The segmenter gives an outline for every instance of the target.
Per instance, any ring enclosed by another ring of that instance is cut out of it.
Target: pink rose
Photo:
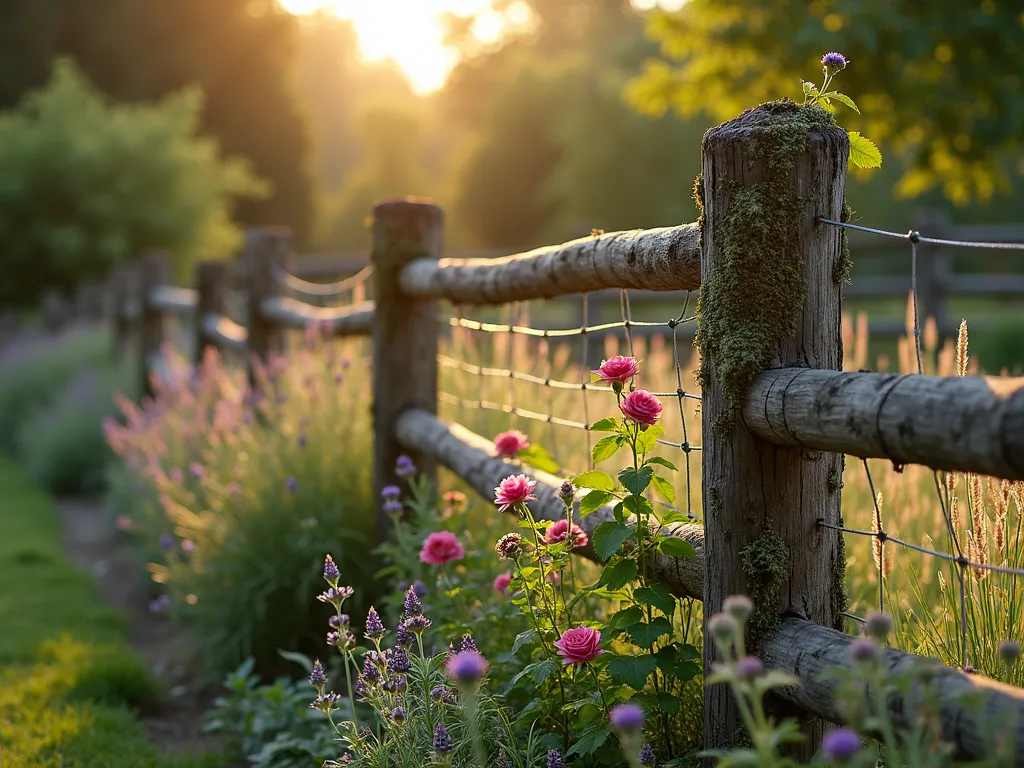
[[[520,452],[529,447],[529,439],[525,434],[517,430],[510,430],[500,434],[495,438],[494,443],[495,452],[498,456],[511,458],[516,456]]]
[[[633,358],[619,355],[605,360],[600,367],[592,372],[605,382],[613,384],[624,384],[638,374],[639,362]]]
[[[565,541],[570,530],[568,521],[564,519],[560,519],[552,524],[547,530],[544,535],[544,541],[548,544],[555,544]],[[571,527],[571,535],[573,539],[573,547],[584,547],[588,544],[589,540],[587,535],[582,528],[574,523]]]
[[[581,664],[594,660],[604,652],[600,647],[601,634],[599,630],[588,627],[578,627],[565,631],[554,645],[567,664]]]
[[[461,560],[464,556],[464,549],[453,533],[446,531],[430,533],[424,542],[420,555],[421,562],[436,565],[442,565],[454,560]]]
[[[509,585],[512,579],[512,572],[505,572],[496,577],[493,584],[495,591],[503,595],[507,595]]]
[[[538,483],[521,474],[504,478],[495,490],[495,504],[499,506],[499,511],[504,512],[518,504],[531,500],[536,500],[537,496],[532,493]]]
[[[626,417],[639,424],[649,426],[655,425],[661,414],[663,407],[658,399],[645,390],[635,390],[626,394],[621,403],[621,410]]]

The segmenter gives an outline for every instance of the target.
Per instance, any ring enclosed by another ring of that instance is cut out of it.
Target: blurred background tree
[[[44,288],[69,289],[81,280],[102,276],[111,263],[134,256],[147,247],[167,248],[176,254],[183,272],[198,257],[230,254],[240,243],[241,233],[231,217],[235,200],[257,198],[267,191],[246,160],[222,158],[216,139],[197,136],[203,101],[195,88],[172,94],[153,104],[115,105],[97,91],[71,61],[57,61],[50,84],[25,96],[19,109],[0,115],[0,236],[3,240],[4,279],[0,283],[0,304],[30,305]]]
[[[661,45],[662,58],[649,60],[629,89],[630,103],[642,113],[660,115],[672,108],[686,118],[705,111],[721,122],[760,102],[785,96],[796,98],[800,93],[800,78],[820,81],[820,58],[825,51],[840,50],[852,63],[836,85],[855,96],[864,116],[845,112],[842,125],[863,131],[888,149],[888,155],[904,165],[895,192],[902,197],[915,197],[938,185],[949,200],[961,206],[972,200],[988,201],[997,191],[1009,192],[1013,171],[1024,175],[1024,167],[1012,168],[1007,156],[1024,148],[1024,107],[1021,66],[1007,65],[1024,57],[1024,17],[1019,3],[990,0],[930,3],[902,0],[892,2],[816,0],[808,4],[791,0],[689,0],[678,13],[652,15],[648,31]]]

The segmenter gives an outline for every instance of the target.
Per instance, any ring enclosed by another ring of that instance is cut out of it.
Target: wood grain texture
[[[403,292],[398,280],[402,270],[413,258],[438,259],[442,251],[444,218],[442,208],[430,202],[409,197],[380,203],[374,207],[372,262],[375,270],[376,297],[372,339],[373,356],[374,498],[379,499],[383,488],[399,481],[394,472],[396,460],[403,450],[395,435],[396,422],[403,412],[414,408],[436,414],[437,402],[437,354],[439,329],[437,300],[411,297]],[[435,481],[434,462],[431,453],[413,451],[409,455],[429,480]],[[378,543],[388,539],[392,527],[390,517],[378,506],[374,535]]]
[[[336,336],[371,335],[375,314],[375,302],[365,302],[347,307],[321,308],[287,297],[273,296],[266,298],[260,308],[264,317],[282,326],[302,330],[313,324],[318,325],[323,333]]]
[[[843,558],[841,534],[817,525],[820,518],[838,526],[841,521],[839,489],[829,490],[829,475],[842,472],[842,456],[773,445],[757,439],[739,420],[722,435],[715,428],[716,419],[730,410],[713,357],[705,357],[703,395],[703,499],[706,538],[704,613],[706,637],[708,620],[721,609],[726,596],[754,592],[744,572],[742,550],[768,529],[782,539],[790,553],[790,573],[774,597],[775,606],[760,604],[756,610],[778,615],[789,612],[825,626],[840,626]],[[834,265],[841,259],[841,235],[837,228],[818,226],[817,217],[839,219],[843,205],[848,144],[845,132],[837,128],[808,136],[806,150],[798,155],[787,186],[801,207],[795,258],[801,259],[807,292],[793,338],[779,338],[769,367],[799,366],[834,370],[841,366],[841,286],[833,279]],[[704,220],[702,231],[702,281],[708,285],[724,255],[731,206],[740,191],[764,183],[779,184],[778,169],[768,165],[756,146],[776,117],[761,107],[707,132],[702,149]],[[733,699],[726,686],[705,687],[705,745],[709,750],[733,747],[741,725]],[[820,743],[825,725],[813,720],[802,724],[808,740],[796,750],[797,757],[809,757]],[[717,655],[714,643],[707,642],[704,649],[705,674],[710,672]],[[758,281],[753,273],[741,279]]]
[[[1012,766],[1024,767],[1024,690],[995,682],[980,675],[971,675],[949,668],[934,659],[926,659],[888,648],[882,650],[882,667],[890,678],[905,673],[916,665],[927,664],[932,674],[931,691],[925,691],[920,684],[906,692],[887,696],[887,707],[898,732],[916,727],[915,716],[924,706],[938,706],[944,739],[955,745],[961,757],[980,759],[995,745],[997,736],[1004,738],[1013,734],[1017,746]],[[779,690],[780,697],[804,710],[836,723],[844,722],[842,711],[836,702],[837,682],[828,672],[836,668],[849,670],[854,668],[849,656],[849,647],[854,638],[832,629],[795,617],[783,618],[780,631],[762,647],[763,661],[771,668],[787,672],[800,679],[800,685]],[[972,699],[978,700],[977,707],[970,703]],[[862,687],[865,697],[871,694]]]
[[[837,452],[859,457],[888,459],[898,464],[922,464],[935,469],[970,472],[1013,480],[1024,480],[1024,378],[950,377],[793,369],[781,369],[762,373],[749,391],[742,408],[743,422],[754,435],[776,445]]]
[[[556,494],[562,479],[495,457],[493,442],[457,424],[448,424],[433,414],[418,409],[402,413],[396,425],[396,438],[408,449],[433,455],[439,463],[453,471],[485,499],[492,500],[495,487],[506,477],[523,473],[538,481],[536,492],[538,500],[528,504],[537,520],[555,521],[564,517],[565,507]],[[701,597],[703,588],[703,528],[696,524],[674,523],[662,529],[665,534],[683,538],[693,546],[698,557],[690,559],[671,558],[657,552],[651,561],[651,579],[663,581],[678,596]],[[598,525],[614,519],[610,507],[605,507],[581,519],[579,515],[579,501],[577,497],[574,513],[575,521],[591,536]],[[579,551],[590,559],[599,560],[590,546]]]
[[[676,227],[611,233],[583,238],[559,245],[496,259],[417,259],[401,272],[401,288],[407,295],[446,299],[459,304],[497,304],[514,301],[549,298],[610,288],[622,288],[658,291],[696,290],[700,285],[700,233],[696,223]]]

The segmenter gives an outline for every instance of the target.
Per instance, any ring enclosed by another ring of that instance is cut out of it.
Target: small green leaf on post
[[[840,92],[832,91],[827,94],[829,98],[834,99],[842,103],[852,109],[859,114],[860,110],[855,103],[852,98]]]
[[[611,457],[618,451],[622,444],[623,438],[619,435],[609,435],[599,440],[594,446],[592,453],[592,460],[596,463],[607,459]]]
[[[594,531],[592,538],[595,551],[602,561],[607,561],[621,549],[622,545],[632,534],[633,527],[617,521],[609,521],[598,526]]]
[[[882,157],[881,153],[873,142],[856,131],[848,132],[850,143],[850,161],[860,168],[867,169],[880,167],[882,163]]]
[[[658,476],[654,476],[651,481],[655,491],[670,504],[674,502],[676,497],[674,486],[667,480]]]
[[[581,499],[580,506],[580,517],[584,518],[606,505],[613,497],[610,493],[598,490],[592,490]]]
[[[590,426],[588,430],[596,432],[612,432],[618,430],[619,424],[617,420],[613,418],[602,418]]]
[[[604,472],[594,470],[582,473],[573,479],[573,483],[579,488],[596,490],[609,492],[614,491],[616,485],[615,481],[611,476]]]
[[[658,550],[669,557],[685,559],[691,559],[696,557],[696,552],[690,543],[680,538],[666,536],[660,539],[658,543]]]

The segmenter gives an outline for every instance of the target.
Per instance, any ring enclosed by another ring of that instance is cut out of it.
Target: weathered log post
[[[151,300],[151,292],[155,287],[169,283],[170,261],[167,253],[156,251],[147,251],[142,254],[138,267],[139,283],[139,291],[137,297],[139,304],[139,332],[140,336],[138,370],[138,379],[143,395],[150,396],[154,395],[153,376],[158,374],[156,367],[160,359],[160,351],[165,339],[165,315]]]
[[[271,353],[280,353],[284,351],[284,331],[279,325],[264,315],[262,308],[265,299],[280,294],[280,287],[273,274],[275,268],[287,270],[292,248],[292,234],[288,228],[267,228],[249,230],[246,234],[245,261],[247,284],[247,317],[249,356],[249,383],[255,390],[257,382],[255,362],[260,361],[265,362]]]
[[[195,335],[194,362],[197,367],[201,366],[206,348],[210,346],[219,349],[219,341],[217,336],[209,334],[208,330],[211,326],[208,317],[225,315],[225,300],[228,282],[230,263],[222,261],[204,261],[197,265],[196,285],[198,296],[197,308],[195,320]]]
[[[839,220],[843,206],[849,139],[824,110],[785,102],[762,105],[706,133],[702,148],[702,279],[697,339],[702,353],[703,417],[703,496],[706,532],[704,594],[706,674],[718,655],[708,630],[708,620],[722,609],[726,596],[747,594],[756,605],[748,627],[751,652],[759,652],[759,641],[772,635],[786,612],[838,629],[845,603],[843,576],[845,562],[840,532],[820,527],[819,520],[839,524],[842,455],[774,446],[752,437],[737,409],[755,374],[766,368],[792,367],[837,370],[841,365],[841,284],[847,271],[841,230],[815,222],[819,216]],[[708,685],[705,690],[705,746],[719,750],[736,744],[742,729],[732,697],[725,685]],[[822,721],[803,722],[808,739],[796,752],[813,754],[823,733]]]
[[[395,464],[403,451],[395,435],[398,418],[404,411],[414,408],[433,414],[437,412],[438,301],[434,299],[410,297],[400,288],[400,278],[403,268],[417,258],[439,259],[442,249],[444,211],[437,205],[424,200],[408,198],[384,201],[374,207],[372,260],[375,272],[375,321],[373,327],[373,370],[374,480],[375,498],[379,500],[382,488],[396,482]],[[423,453],[411,452],[410,456],[417,468],[433,481],[435,477],[435,460]],[[390,535],[391,521],[379,506],[374,533],[378,543]]]
[[[115,264],[111,271],[109,282],[110,300],[110,319],[114,354],[119,359],[127,354],[133,325],[130,315],[130,306],[136,285],[137,270],[134,262],[126,261]]]

